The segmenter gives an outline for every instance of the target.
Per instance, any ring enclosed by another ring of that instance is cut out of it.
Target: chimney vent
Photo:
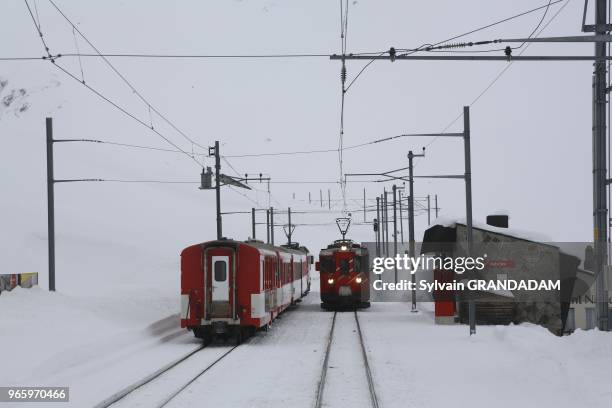
[[[509,216],[507,215],[499,215],[495,214],[493,215],[488,215],[486,219],[487,224],[491,226],[502,228],[508,228],[509,224]]]

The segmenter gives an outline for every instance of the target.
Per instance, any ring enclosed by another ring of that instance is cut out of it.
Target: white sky
[[[591,89],[592,62],[517,62],[472,108],[472,164],[475,220],[482,221],[489,212],[502,208],[510,211],[512,227],[542,232],[559,241],[584,241],[592,238]],[[340,63],[325,58],[256,60],[130,59],[112,59],[113,63],[153,105],[202,146],[221,140],[223,155],[333,148],[338,144],[340,105]],[[55,1],[99,49],[105,52],[233,54],[280,53],[337,53],[340,48],[340,3],[328,0],[245,1]],[[104,102],[45,61],[0,62],[0,79],[9,81],[0,98],[23,87],[28,94],[8,108],[0,105],[0,187],[2,191],[0,206],[1,241],[0,273],[46,269],[46,209],[44,117],[54,117],[56,138],[88,138],[166,147],[165,142]],[[56,186],[58,263],[69,257],[77,242],[98,245],[126,245],[164,260],[177,261],[182,246],[215,238],[214,193],[197,190],[196,185],[162,185],[85,183]],[[506,62],[374,62],[346,95],[345,145],[351,145],[406,132],[439,132],[505,68]],[[409,48],[438,41],[546,3],[542,1],[443,0],[424,2],[358,0],[350,4],[348,28],[349,52],[382,51],[390,47]],[[200,168],[179,154],[131,150],[109,146],[77,143],[56,145],[56,178],[199,180]],[[229,160],[240,173],[268,173],[274,180],[338,180],[337,154],[326,154],[265,158],[236,158]],[[23,0],[6,0],[2,5],[0,57],[43,55],[41,45]],[[376,172],[407,166],[407,150],[419,150],[429,139],[403,139],[345,152],[345,172]],[[147,108],[99,58],[83,58],[85,81],[145,121],[149,121]],[[414,172],[418,175],[463,173],[463,146],[460,140],[441,140],[432,144]],[[36,0],[42,30],[53,53],[75,53],[75,42],[71,29],[46,0]],[[297,209],[320,209],[303,201],[330,188],[334,199],[341,198],[337,184],[272,184],[273,206]],[[437,194],[444,216],[464,216],[464,188],[461,180],[416,181],[415,195]],[[541,11],[465,38],[472,41],[527,36],[541,19]],[[572,0],[543,35],[580,35],[583,1]],[[297,228],[294,238],[315,250],[338,236],[335,226]],[[532,45],[524,55],[559,54],[593,54],[593,45]],[[223,234],[241,240],[250,235],[250,216],[227,216]],[[229,190],[223,190],[223,210],[250,210],[253,203]],[[361,198],[364,185],[369,199],[382,192],[383,184],[348,184],[348,198]],[[189,151],[192,145],[154,116],[155,128]],[[333,222],[334,214],[295,216],[293,222]],[[351,236],[358,240],[374,240],[370,226],[354,226]],[[65,57],[57,62],[80,77],[78,59]],[[416,223],[418,240],[426,226],[426,216],[420,215]],[[349,79],[361,69],[361,61],[348,63]],[[250,197],[267,206],[266,193],[248,193]],[[79,50],[89,53],[93,51],[79,38]],[[30,104],[26,112],[14,111],[25,103]],[[265,237],[265,228],[260,225],[257,238]],[[545,22],[560,8],[553,5]],[[462,131],[461,120],[449,131]],[[283,232],[277,229],[277,243]]]

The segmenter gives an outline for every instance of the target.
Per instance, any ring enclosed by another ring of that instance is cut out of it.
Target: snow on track
[[[166,371],[158,377],[132,392],[111,406],[112,408],[129,407],[145,407],[149,408],[163,406],[174,393],[178,392],[197,376],[202,375],[203,370],[209,367],[225,355],[231,351],[235,347],[220,346],[210,345],[199,351],[180,363]]]
[[[218,408],[228,407],[271,408],[308,408],[312,407],[317,386],[330,323],[333,314],[321,310],[318,293],[310,293],[298,306],[282,315],[280,319],[275,321],[269,332],[260,332],[229,355],[216,366],[197,380],[168,404],[168,408],[201,406],[208,406]]]
[[[372,405],[367,377],[363,359],[357,323],[354,312],[337,312],[334,331],[332,339],[325,386],[322,399],[322,407],[330,407],[370,408]]]

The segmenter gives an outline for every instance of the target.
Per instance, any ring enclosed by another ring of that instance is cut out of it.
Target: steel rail
[[[143,378],[117,392],[94,406],[94,408],[107,408],[118,402],[125,397],[143,386],[149,383],[171,369],[191,357],[206,347],[202,345],[197,348],[176,360],[175,360]]]
[[[157,405],[157,408],[161,408],[164,407],[178,395],[188,387],[200,377],[228,355],[237,348],[240,346],[236,345],[229,350],[223,354],[213,362],[197,374],[189,381],[181,387],[166,398],[161,404]]]
[[[336,310],[333,315],[331,326],[327,342],[322,368],[321,374],[317,390],[314,407],[317,408],[322,408],[322,400],[326,377],[331,347],[337,314]]]
[[[207,347],[203,345],[180,358],[166,365],[142,379],[119,391],[103,401],[95,405],[94,408],[107,408],[112,406],[127,396],[133,393],[144,386],[168,372],[183,362]],[[190,379],[189,381],[166,397],[160,404],[155,407],[161,408],[166,406],[177,396],[199,378],[238,347],[240,345],[236,345],[224,353]]]
[[[368,381],[368,385],[372,402],[373,408],[378,408],[380,407],[376,393],[374,383],[373,377],[371,371],[364,342],[364,340],[356,309],[354,315],[356,321],[359,337],[366,375]]]
[[[333,316],[330,330],[328,338],[319,382],[315,399],[314,408],[321,408],[323,405],[323,396],[331,347],[333,340],[334,330],[338,311],[335,311]],[[356,310],[355,309],[354,314],[362,354],[368,387],[371,399],[372,408],[380,408],[377,395],[375,389],[373,377],[369,363],[365,346],[363,335]]]

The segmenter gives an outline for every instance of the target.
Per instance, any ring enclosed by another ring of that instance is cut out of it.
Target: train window
[[[334,261],[333,263],[333,258],[327,256],[325,257],[320,257],[320,268],[321,272],[328,273],[333,273],[335,268]]]
[[[214,266],[214,278],[216,282],[223,282],[227,280],[227,271],[226,262],[224,261],[215,261]]]
[[[340,268],[340,272],[343,274],[348,274],[349,270],[349,260],[347,259],[341,259],[339,263]]]
[[[354,271],[356,272],[360,272],[361,270],[361,264],[362,258],[359,256],[355,256],[354,259]]]

